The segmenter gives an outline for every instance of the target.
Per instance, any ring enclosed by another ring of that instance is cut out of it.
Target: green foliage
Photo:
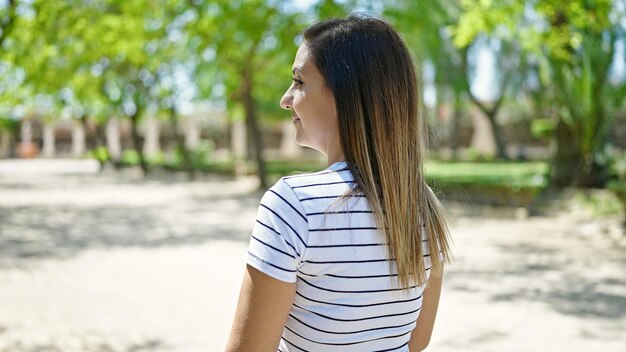
[[[597,160],[605,165],[609,171],[610,176],[617,181],[622,183],[626,185],[626,150],[620,150],[610,145],[607,145],[601,154],[596,157]]]
[[[140,161],[140,157],[136,150],[128,149],[123,151],[122,156],[120,161],[123,165],[134,166],[139,165]]]
[[[13,119],[4,117],[0,117],[0,131],[4,130],[9,131],[13,133],[16,133],[19,129],[20,125],[20,121],[18,120]]]
[[[525,1],[517,0],[460,0],[460,9],[462,14],[456,24],[449,28],[454,38],[454,44],[458,47],[464,48],[470,46],[475,39],[482,34],[494,34],[506,39],[512,37],[518,23],[524,11]]]
[[[147,163],[153,165],[162,165],[165,163],[166,157],[164,152],[162,151],[157,151],[157,152],[150,156],[146,158]]]
[[[490,162],[494,160],[495,156],[492,154],[488,154],[482,153],[477,150],[471,147],[466,149],[466,159],[471,162]]]
[[[543,139],[548,139],[554,134],[555,126],[553,120],[548,118],[543,118],[539,119],[535,119],[531,121],[531,133],[534,138]]]
[[[192,91],[196,100],[206,100],[228,109],[229,119],[245,116],[246,93],[251,95],[252,109],[260,120],[277,120],[288,116],[279,107],[278,100],[289,84],[291,63],[298,44],[298,32],[316,17],[341,16],[356,8],[380,11],[398,27],[417,58],[433,66],[437,99],[451,107],[465,110],[474,63],[469,59],[473,47],[489,42],[495,47],[497,77],[510,76],[510,91],[501,83],[498,87],[508,100],[517,99],[522,92],[537,96],[538,116],[551,117],[532,121],[532,135],[545,139],[554,136],[554,121],[564,122],[572,131],[572,138],[556,142],[581,151],[581,161],[608,167],[612,179],[624,180],[621,161],[605,154],[604,144],[617,112],[624,107],[626,84],[611,77],[609,68],[617,43],[626,41],[623,20],[626,6],[617,6],[617,0],[575,1],[547,0],[392,0],[384,2],[349,0],[319,0],[313,3],[309,14],[293,12],[293,3],[276,0],[209,0],[194,1],[172,0],[143,0],[65,1],[32,0],[2,3],[0,9],[0,128],[17,130],[18,121],[11,118],[36,114],[50,120],[68,111],[74,118],[95,119],[99,124],[114,116],[132,116],[139,120],[147,113],[160,116],[171,107],[175,111],[182,95]],[[204,168],[211,163],[212,145],[192,152],[193,165]],[[538,81],[532,88],[524,85],[528,76],[535,73]],[[192,81],[182,83],[173,77],[183,71]],[[171,162],[162,155],[151,164],[167,164]],[[102,150],[95,150],[93,156],[103,161],[106,157]],[[472,160],[486,161],[490,158],[476,155]],[[172,156],[173,164],[180,164],[180,156]],[[137,158],[127,155],[126,162],[133,163]],[[275,171],[289,171],[286,166]]]
[[[215,142],[208,140],[201,142],[196,148],[190,151],[190,155],[192,164],[197,165],[202,165],[206,164],[212,160],[212,155],[215,148]]]
[[[296,49],[294,42],[298,32],[303,28],[303,16],[285,11],[283,4],[278,1],[222,1],[198,2],[192,7],[198,16],[197,20],[187,24],[185,30],[193,40],[199,44],[194,48],[197,56],[203,56],[208,51],[214,53],[215,58],[208,61],[198,62],[197,71],[198,75],[209,75],[215,79],[200,81],[201,98],[210,98],[213,93],[213,87],[217,84],[226,88],[224,93],[229,110],[240,108],[250,92],[260,117],[284,118],[285,114],[280,112],[278,101],[290,83],[290,68]]]
[[[601,193],[595,192],[587,194],[580,192],[575,194],[575,202],[578,203],[581,207],[589,210],[593,216],[602,216],[619,214],[621,210],[621,203],[615,199],[615,195],[608,193]],[[619,200],[619,193],[618,198]]]
[[[508,42],[519,42],[524,50],[523,54],[534,65],[539,81],[535,88],[527,89],[538,99],[537,107],[546,106],[551,109],[565,132],[557,134],[557,157],[554,162],[554,171],[559,176],[558,184],[567,184],[575,181],[582,185],[596,184],[601,182],[603,171],[596,168],[600,163],[596,158],[606,142],[608,132],[618,109],[622,109],[626,96],[626,84],[609,79],[609,71],[618,42],[626,40],[624,24],[618,20],[626,15],[626,6],[617,6],[615,0],[577,1],[543,0],[534,1],[520,0],[492,1],[488,0],[473,1],[462,0],[460,4],[461,14],[458,22],[450,26],[455,44],[463,49],[468,46],[477,38],[484,35],[501,38]],[[547,132],[547,126],[539,125],[536,132]],[[576,171],[569,170],[570,165],[579,165]],[[582,160],[566,160],[566,156]],[[568,149],[571,153],[559,152]]]
[[[102,146],[99,147],[95,148],[88,151],[87,151],[86,155],[88,158],[92,158],[97,160],[102,164],[112,159],[109,152],[107,148]]]

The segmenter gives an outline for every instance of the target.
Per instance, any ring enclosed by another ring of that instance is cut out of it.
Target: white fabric
[[[378,231],[365,196],[351,198],[346,206],[330,210],[344,212],[322,215],[332,201],[349,190],[354,180],[345,162],[337,162],[321,172],[283,177],[263,195],[248,250],[248,264],[276,279],[297,284],[296,296],[279,347],[279,351],[408,351],[407,344],[421,308],[423,285],[406,290],[399,290],[396,285],[394,264],[390,266],[385,240]],[[430,264],[428,245],[424,239],[423,246],[425,264],[428,269]]]

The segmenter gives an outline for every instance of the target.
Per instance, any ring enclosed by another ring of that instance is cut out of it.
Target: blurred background
[[[429,351],[620,351],[626,349],[626,93],[626,0],[344,0],[233,0],[112,0],[90,1],[0,0],[0,351],[222,351],[227,336],[243,270],[245,250],[261,194],[281,176],[326,168],[325,158],[319,152],[296,145],[290,114],[280,108],[278,101],[291,82],[291,65],[301,39],[298,33],[316,19],[362,12],[382,16],[396,26],[413,52],[421,82],[422,113],[429,127],[426,175],[450,214],[456,256],[445,281],[441,309]]]

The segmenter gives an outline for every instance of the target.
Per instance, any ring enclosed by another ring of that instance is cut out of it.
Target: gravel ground
[[[262,193],[254,191],[254,179],[234,180],[210,176],[190,183],[171,175],[157,175],[141,180],[131,172],[97,174],[93,162],[68,160],[38,160],[30,161],[0,161],[0,352],[88,351],[101,352],[160,351],[222,351],[230,326],[242,275],[247,241]],[[455,262],[447,269],[439,314],[429,351],[604,351],[626,352],[626,245],[623,237],[616,233],[618,219],[576,219],[565,216],[517,220],[499,215],[491,217],[453,215],[451,227],[455,243]]]

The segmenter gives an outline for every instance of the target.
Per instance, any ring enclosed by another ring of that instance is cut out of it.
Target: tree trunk
[[[496,158],[503,160],[508,160],[508,156],[506,152],[506,142],[504,134],[502,128],[496,121],[497,110],[493,110],[485,113],[486,116],[490,122],[490,126],[495,140],[496,148]]]
[[[581,144],[580,139],[577,134],[573,131],[571,126],[559,119],[555,131],[555,135],[556,151],[551,166],[551,186],[558,188],[566,187],[573,185],[578,187],[591,188],[596,188],[603,187],[607,182],[609,177],[607,167],[596,160],[593,153],[586,153],[581,150]]]
[[[501,127],[496,123],[496,118],[504,99],[504,95],[510,78],[511,72],[506,72],[500,87],[500,95],[493,106],[488,107],[472,94],[470,83],[468,79],[468,59],[469,51],[467,46],[462,53],[462,68],[465,88],[469,95],[470,99],[488,119],[495,142],[496,148],[496,159],[508,160],[506,149],[506,141]]]
[[[244,107],[246,119],[246,124],[248,125],[251,132],[251,141],[254,147],[252,151],[257,165],[257,175],[259,179],[259,188],[263,190],[268,188],[266,181],[266,177],[265,162],[263,156],[263,145],[256,115],[256,108],[252,88],[252,74],[250,66],[246,66],[243,71],[242,78],[243,79],[242,100]]]
[[[134,114],[130,116],[131,126],[131,135],[133,144],[133,148],[137,154],[139,158],[140,167],[144,176],[148,174],[148,169],[145,158],[142,151],[141,140],[138,129],[138,124],[141,112],[138,107]]]
[[[451,157],[453,161],[458,160],[458,155],[460,132],[461,106],[461,102],[460,93],[457,91],[455,91],[454,98],[454,107],[451,124],[450,143],[451,153],[452,151]]]
[[[176,149],[182,157],[183,167],[187,174],[188,178],[190,181],[194,180],[195,176],[194,170],[186,143],[184,138],[179,132],[179,125],[178,121],[176,108],[173,106],[171,106],[168,111],[169,112],[168,116],[171,130],[174,135],[174,139],[176,144]]]
[[[106,126],[108,123],[108,119],[100,123],[96,122],[94,126],[95,130],[94,133],[94,137],[96,145],[96,147],[100,147],[107,148],[106,143],[106,139],[105,130]]]
[[[246,110],[245,126],[246,134],[245,132],[246,140],[246,151],[245,160],[256,160],[256,151],[255,153],[256,144],[255,139],[257,135],[255,125],[255,121],[249,117],[247,109]]]
[[[594,157],[592,153],[583,157],[583,167],[576,181],[579,186],[587,188],[600,188],[604,187],[610,178],[609,173],[606,166],[598,163]]]
[[[552,160],[550,174],[551,175],[550,186],[557,188],[563,188],[571,185],[575,181],[576,175],[580,172],[582,164],[582,154],[580,150],[580,144],[576,135],[568,124],[559,119],[556,126],[554,136],[556,146],[556,150]]]
[[[106,163],[110,161],[110,154],[106,144],[105,128],[107,127],[108,119],[104,120],[106,121],[101,122],[95,121],[94,126],[94,133],[95,149],[99,157],[97,158],[100,163],[100,171],[104,170]],[[104,155],[100,155],[100,153],[107,153]]]

